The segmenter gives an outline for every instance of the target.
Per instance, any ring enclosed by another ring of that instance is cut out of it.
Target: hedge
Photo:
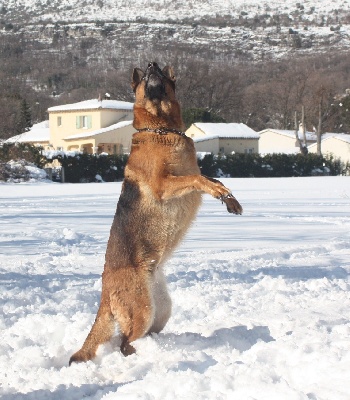
[[[84,182],[93,182],[101,180],[101,179],[106,182],[121,181],[124,177],[124,170],[128,157],[127,155],[94,155],[81,153],[83,154],[67,155],[58,155],[47,161],[51,162],[53,159],[57,159],[58,161],[64,169],[65,182],[75,183]]]
[[[212,177],[291,177],[321,175],[350,175],[350,163],[345,164],[330,156],[319,156],[310,153],[306,156],[299,154],[270,154],[263,156],[256,154],[237,154],[222,156],[208,154],[197,160],[202,174]],[[12,159],[25,159],[40,167],[56,159],[64,169],[65,181],[73,183],[84,182],[93,182],[101,180],[108,182],[122,180],[124,176],[124,169],[129,155],[95,155],[79,153],[66,154],[62,152],[49,159],[43,156],[41,150],[33,146],[25,144],[7,145],[3,144],[0,148],[0,162],[6,162]]]
[[[213,177],[223,176],[232,177],[292,177],[322,175],[344,175],[350,173],[350,163],[345,165],[338,159],[328,156],[319,156],[315,154],[309,154],[306,156],[299,154],[270,154],[263,156],[256,154],[238,154],[223,156],[216,156],[212,154],[208,154],[198,161],[202,174]]]
[[[212,154],[208,154],[197,161],[203,174],[212,177],[218,177],[222,176],[231,177],[291,177],[321,175],[338,175],[350,173],[350,167],[349,162],[346,167],[337,159],[310,154],[306,156],[299,154],[294,155],[280,154],[271,154],[264,156],[257,154],[238,154],[223,156],[216,156]],[[95,175],[99,175],[103,181],[115,181],[122,180],[124,175],[124,170],[128,157],[127,155],[100,155],[78,154],[74,156],[56,156],[57,159],[65,170],[65,181],[74,183],[79,182],[93,182],[97,180]]]

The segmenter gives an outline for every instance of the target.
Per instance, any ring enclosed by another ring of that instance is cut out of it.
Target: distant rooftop
[[[332,133],[324,133],[321,138],[324,140],[331,138],[335,138],[339,140],[341,140],[347,143],[350,143],[350,134]]]
[[[76,103],[69,104],[57,106],[52,107],[48,108],[48,112],[66,111],[83,110],[106,109],[132,110],[133,110],[133,103],[115,100],[103,100],[101,101],[97,99],[90,99],[92,100],[87,100]]]
[[[261,134],[267,131],[275,132],[276,133],[281,135],[290,137],[295,138],[295,131],[293,130],[288,130],[270,129],[265,129],[259,132],[259,134]],[[306,139],[309,141],[316,141],[317,139],[317,137],[315,133],[313,132],[306,132]],[[300,139],[303,139],[303,135],[302,132],[298,131],[298,135]]]
[[[37,142],[37,143],[44,142],[48,142],[50,139],[49,125],[49,121],[47,120],[33,125],[29,131],[19,135],[17,135],[6,140],[5,143],[16,143]]]
[[[259,139],[259,134],[250,128],[246,125],[242,123],[194,123],[193,125],[202,131],[205,135],[199,137],[195,137],[192,139],[196,142],[202,141],[210,139],[221,138],[231,138],[254,139]]]

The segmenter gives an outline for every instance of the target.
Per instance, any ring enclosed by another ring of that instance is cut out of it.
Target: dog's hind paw
[[[133,354],[137,352],[136,351],[135,349],[130,343],[126,342],[121,345],[121,351],[124,356],[128,356]]]
[[[94,358],[95,356],[96,355],[89,352],[87,352],[80,350],[79,351],[73,354],[70,358],[69,362],[69,366],[73,363],[77,363],[86,362]]]

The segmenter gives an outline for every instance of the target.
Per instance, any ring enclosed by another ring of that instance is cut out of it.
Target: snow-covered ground
[[[0,184],[0,278],[1,286],[0,397],[7,400],[18,399],[161,399],[314,400],[348,400],[350,391],[350,177],[316,177],[310,178],[254,179],[223,179],[244,206],[243,216],[231,216],[220,202],[206,196],[197,219],[185,240],[168,263],[166,269],[173,305],[173,315],[163,333],[135,341],[136,354],[126,358],[110,345],[102,346],[95,361],[67,366],[70,355],[80,347],[93,322],[99,301],[105,248],[121,184],[64,184],[42,183]]]

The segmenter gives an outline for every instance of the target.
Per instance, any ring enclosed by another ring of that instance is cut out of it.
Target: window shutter
[[[78,116],[76,116],[76,128],[79,129],[81,128],[80,119],[80,117]]]
[[[92,116],[90,115],[88,116],[87,117],[87,128],[90,129],[92,128]]]

